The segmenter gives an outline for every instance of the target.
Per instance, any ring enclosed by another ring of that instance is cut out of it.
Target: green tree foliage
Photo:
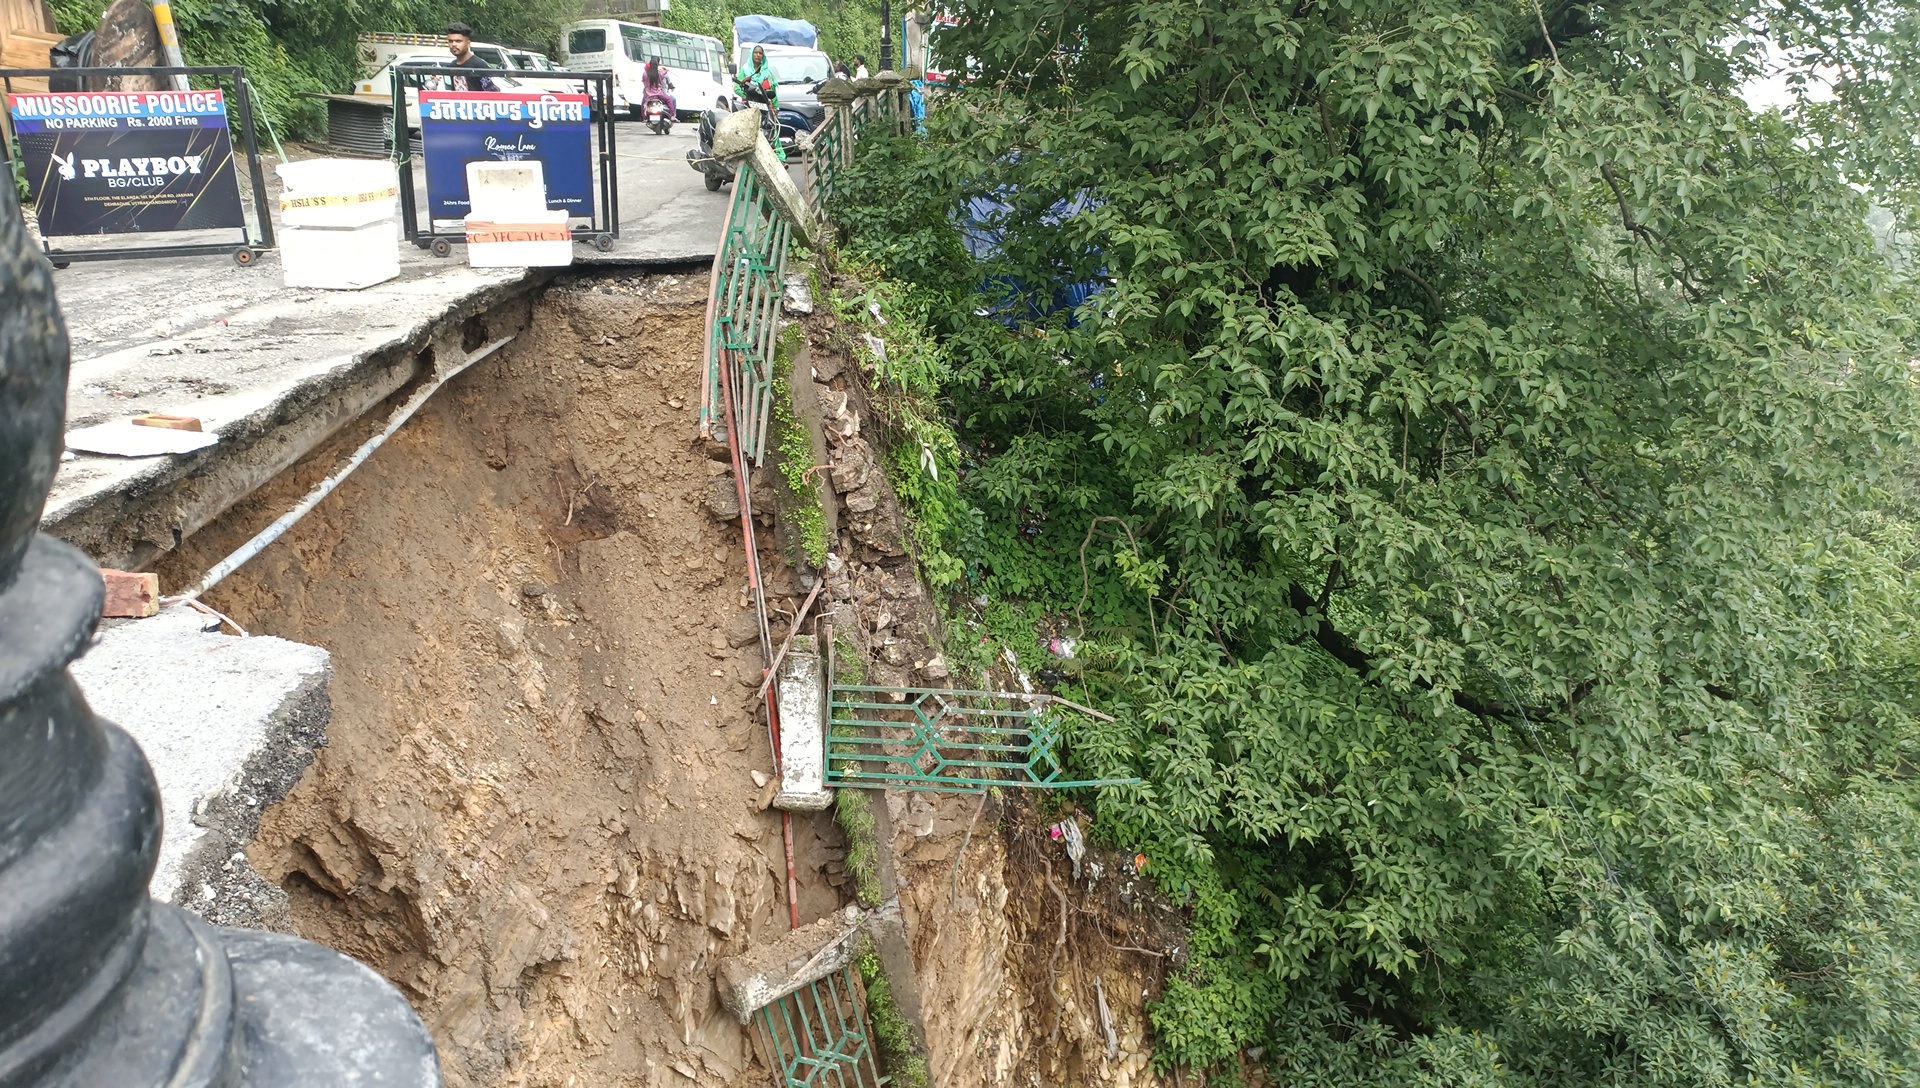
[[[355,43],[359,34],[380,31],[437,33],[452,20],[470,23],[483,41],[532,46],[558,59],[559,30],[581,12],[580,0],[396,0],[378,4],[363,0],[175,0],[173,7],[184,55],[190,65],[245,65],[274,123],[295,137],[325,136],[325,105],[312,95],[345,92],[360,72]],[[62,33],[77,34],[96,28],[105,5],[99,0],[53,0],[52,7]]]
[[[1193,909],[1192,960],[1154,1012],[1160,1059],[1234,1072],[1249,1047],[1297,1085],[1899,1085],[1920,1082],[1920,797],[1915,796],[1914,372],[1915,292],[1865,226],[1871,201],[1912,227],[1920,11],[1911,3],[1662,0],[1620,5],[1454,1],[960,0],[938,44],[971,88],[934,112],[925,153],[870,142],[838,214],[854,251],[947,300],[936,320],[953,370],[944,393],[969,450],[968,592],[1027,598],[1084,630],[1085,685],[1120,721],[1081,729],[1075,756],[1093,774],[1139,773],[1145,784],[1098,797],[1102,833],[1147,849],[1164,884]],[[983,194],[1004,200],[998,258],[956,277],[949,212]],[[1786,111],[1753,112],[1737,95],[1772,58],[1842,85],[1829,101],[1795,81]],[[1058,283],[1096,277],[1107,284],[1073,324],[1042,314]]]
[[[876,68],[881,25],[878,0],[856,0],[842,3],[837,0],[678,0],[665,15],[666,26],[716,37],[731,48],[734,17],[755,14],[808,20],[819,30],[819,47],[837,60],[851,61],[855,55],[865,55]],[[897,40],[900,31],[896,26],[894,33]]]

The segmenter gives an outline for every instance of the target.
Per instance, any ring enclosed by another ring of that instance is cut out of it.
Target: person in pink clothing
[[[667,71],[660,63],[658,57],[651,57],[644,70],[643,110],[645,101],[656,97],[665,98],[667,105],[669,119],[677,117],[677,106],[673,93],[673,84]]]

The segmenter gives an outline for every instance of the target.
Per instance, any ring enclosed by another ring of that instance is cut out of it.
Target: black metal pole
[[[245,71],[242,67],[232,79],[236,99],[240,107],[243,144],[249,171],[249,183],[253,190],[255,213],[259,228],[257,243],[251,243],[246,239],[244,225],[242,229],[243,245],[270,249],[275,247],[274,231],[268,199],[268,194],[255,127],[254,109],[250,86],[245,76]]]
[[[879,54],[879,71],[893,71],[893,42],[890,0],[881,0],[880,6],[882,26]]]
[[[615,122],[612,114],[611,95],[613,78],[610,74],[598,77],[598,90],[602,103],[601,113],[604,135],[603,146],[606,157],[602,180],[609,224],[608,232],[616,239],[621,237],[618,191],[617,139]]]
[[[374,972],[332,951],[280,934],[211,926],[193,914],[147,897],[162,833],[159,788],[142,752],[129,734],[93,715],[66,666],[84,651],[101,613],[105,588],[98,568],[83,552],[36,531],[59,464],[70,356],[47,261],[30,246],[11,185],[0,189],[0,471],[0,1087],[167,1086],[178,1088],[331,1088],[348,1085],[436,1088],[441,1084],[434,1042],[405,1000]]]
[[[430,243],[421,237],[415,203],[415,184],[411,158],[410,135],[407,123],[405,94],[411,75],[398,64],[393,69],[393,84],[390,140],[392,160],[396,163],[404,237],[417,247],[424,248]],[[431,233],[430,209],[427,233]]]

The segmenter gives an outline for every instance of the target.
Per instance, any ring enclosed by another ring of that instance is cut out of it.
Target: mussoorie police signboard
[[[431,219],[464,219],[470,209],[465,166],[472,161],[541,161],[547,193],[547,209],[567,211],[571,217],[593,217],[593,196],[589,100],[586,95],[432,91],[420,92],[420,111],[429,213]]]
[[[243,227],[244,219],[224,101],[220,90],[198,91],[102,92],[9,95],[9,106],[43,235],[51,237]]]

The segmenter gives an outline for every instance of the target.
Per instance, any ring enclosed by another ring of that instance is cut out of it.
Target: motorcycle
[[[642,106],[642,118],[655,134],[666,135],[670,133],[675,120],[666,98],[658,94],[648,96]]]
[[[800,137],[814,128],[814,121],[799,110],[783,107],[777,112],[782,146],[791,151],[797,144]]]

